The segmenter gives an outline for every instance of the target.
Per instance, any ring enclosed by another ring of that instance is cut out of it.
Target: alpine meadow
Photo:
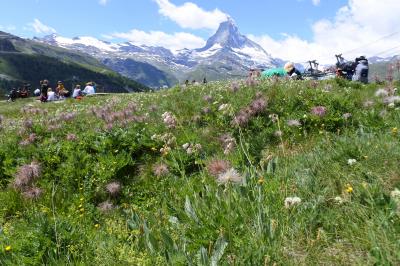
[[[22,99],[13,104],[1,103],[0,174],[0,241],[1,245],[0,260],[2,265],[314,265],[397,265],[400,260],[400,180],[399,171],[400,151],[399,140],[400,102],[393,86],[355,83],[340,79],[328,81],[302,81],[271,79],[247,84],[243,81],[216,82],[203,85],[183,86],[163,91],[93,97],[86,97],[80,101],[71,99],[57,104],[43,104]]]

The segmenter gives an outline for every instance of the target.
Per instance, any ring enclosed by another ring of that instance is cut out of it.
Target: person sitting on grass
[[[47,101],[51,102],[52,101],[56,101],[56,95],[54,91],[53,92],[51,88],[48,88],[47,99]]]
[[[80,99],[82,98],[82,94],[81,87],[80,85],[76,85],[76,86],[73,92],[73,96],[71,96],[75,99]]]
[[[85,89],[83,90],[83,94],[86,95],[91,95],[95,94],[95,90],[93,86],[93,83],[92,82],[88,82],[86,85]]]
[[[44,103],[45,102],[47,102],[48,92],[48,87],[49,89],[48,82],[49,84],[48,80],[42,80],[40,86],[41,84],[41,94],[40,101]]]

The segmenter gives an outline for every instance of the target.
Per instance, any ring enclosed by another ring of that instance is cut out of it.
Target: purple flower
[[[267,105],[267,101],[266,100],[262,98],[259,98],[255,100],[250,104],[250,110],[253,115],[256,115],[262,112],[266,109]]]
[[[68,133],[70,134],[67,134],[66,139],[69,141],[76,141],[78,139],[76,135],[72,133]]]
[[[36,200],[43,194],[43,190],[37,187],[33,187],[26,189],[22,194],[22,196],[26,199],[32,200]]]
[[[33,121],[31,119],[27,119],[29,120],[25,120],[23,123],[23,126],[27,129],[31,129],[33,126]]]
[[[311,109],[311,113],[316,116],[320,117],[324,117],[325,116],[327,111],[326,107],[322,106],[316,106]]]
[[[99,211],[104,212],[102,213],[106,213],[109,212],[115,208],[113,204],[109,201],[107,199],[107,201],[100,203],[98,206]]]
[[[213,97],[210,95],[205,95],[203,98],[203,100],[209,102],[210,104],[213,100]]]
[[[20,166],[17,171],[15,179],[13,183],[14,188],[18,189],[22,189],[28,186],[29,185],[40,176],[41,172],[41,168],[39,164],[35,161],[34,161],[30,163],[32,164]]]

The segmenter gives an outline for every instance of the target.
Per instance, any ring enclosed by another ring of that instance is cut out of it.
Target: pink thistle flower
[[[327,111],[326,107],[322,106],[316,106],[311,109],[311,113],[316,116],[320,117],[324,117],[325,116]]]
[[[163,163],[160,163],[153,166],[153,172],[155,176],[160,177],[165,176],[169,174],[169,170],[167,165]]]
[[[78,139],[76,135],[71,133],[68,133],[66,137],[67,141],[72,141],[72,142],[77,140]]]
[[[115,208],[113,204],[109,201],[107,199],[107,201],[100,203],[97,208],[98,208],[98,210],[104,213],[110,212],[111,211]]]
[[[30,164],[21,166],[17,171],[15,179],[13,183],[14,188],[18,189],[22,189],[26,187],[31,184],[34,180],[38,179],[41,173],[41,168],[39,164],[35,161],[34,161]]]
[[[25,199],[32,200],[36,200],[43,194],[43,190],[37,187],[33,187],[29,188],[22,193],[22,195]]]
[[[120,182],[119,182],[116,181],[112,182],[106,185],[106,190],[111,196],[115,197],[119,195],[121,191],[122,188]]]
[[[217,177],[221,174],[227,172],[231,167],[230,163],[228,161],[222,160],[216,159],[218,160],[213,160],[209,162],[207,166],[207,170],[209,174],[215,177]]]

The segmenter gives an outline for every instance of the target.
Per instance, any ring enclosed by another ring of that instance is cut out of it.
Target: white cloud
[[[113,33],[108,37],[114,38],[118,38],[127,40],[137,45],[160,46],[170,49],[174,51],[185,48],[191,49],[201,47],[205,45],[205,40],[199,37],[189,33],[181,32],[170,34],[164,32],[158,31],[153,31],[147,32],[135,29],[125,33]]]
[[[0,25],[0,30],[10,32],[15,31],[17,29],[16,26],[12,25],[8,25],[6,26]]]
[[[284,59],[300,62],[304,62],[311,59],[316,59],[323,63],[335,63],[335,53],[344,53],[345,58],[352,59],[360,55],[372,56],[376,55],[381,56],[389,56],[389,54],[381,53],[399,45],[400,41],[400,17],[397,12],[400,8],[400,2],[397,0],[349,0],[348,4],[337,11],[335,18],[332,20],[322,20],[315,22],[312,26],[313,38],[309,41],[303,39],[295,35],[290,35],[286,34],[280,39],[274,39],[267,35],[258,36],[250,35],[249,37],[263,46],[263,48],[274,56]],[[400,54],[400,47],[390,51],[393,53]],[[392,34],[389,38],[381,38],[383,37]]]
[[[56,33],[56,30],[53,28],[44,24],[38,19],[34,19],[34,22],[28,24],[28,26],[32,29],[37,33],[42,34]]]
[[[313,5],[318,6],[320,4],[320,0],[312,0]]]
[[[183,28],[198,29],[209,29],[214,30],[218,28],[219,24],[227,19],[228,15],[224,13],[217,8],[211,11],[207,11],[201,8],[194,3],[190,2],[186,2],[180,6],[175,5],[168,0],[153,0],[158,4],[159,8],[159,13],[175,22]]]
[[[99,4],[104,6],[108,4],[107,3],[110,1],[108,0],[99,0]]]

